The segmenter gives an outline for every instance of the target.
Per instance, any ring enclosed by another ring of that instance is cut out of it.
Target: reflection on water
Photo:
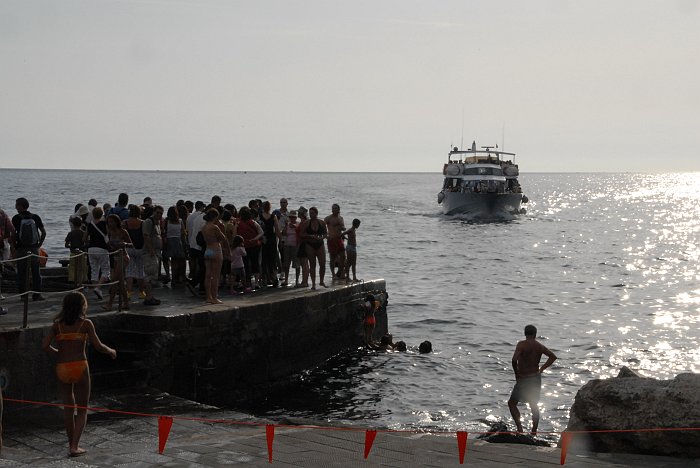
[[[358,273],[361,278],[385,278],[390,296],[388,312],[391,332],[414,348],[425,339],[433,341],[434,354],[369,352],[349,350],[304,374],[283,390],[264,396],[249,405],[257,414],[332,422],[353,421],[390,428],[481,429],[493,419],[511,420],[506,405],[513,383],[510,356],[527,323],[538,325],[540,340],[560,358],[543,376],[541,431],[564,429],[576,391],[590,379],[614,377],[624,364],[652,377],[669,378],[680,372],[700,371],[700,174],[521,174],[520,181],[530,201],[527,213],[507,222],[481,223],[442,215],[434,197],[442,182],[442,174],[176,173],[110,173],[111,184],[104,184],[104,173],[40,172],[45,197],[29,197],[32,209],[43,217],[50,235],[46,242],[50,255],[65,254],[63,243],[72,206],[88,193],[102,202],[115,200],[119,187],[137,200],[149,194],[158,203],[169,205],[178,199],[207,200],[215,193],[239,206],[252,198],[289,199],[291,207],[318,205],[322,216],[330,211],[330,203],[339,203],[346,219],[359,218],[363,222],[358,232]],[[11,200],[40,184],[31,171],[4,171],[0,174],[1,200]]]

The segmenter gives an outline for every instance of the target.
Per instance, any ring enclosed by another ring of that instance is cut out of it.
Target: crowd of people
[[[211,203],[180,201],[166,210],[147,197],[140,205],[130,204],[127,193],[121,193],[115,206],[100,205],[92,198],[87,205],[78,204],[69,219],[70,228],[64,243],[70,251],[69,277],[76,287],[103,299],[101,287],[108,282],[111,286],[104,310],[110,310],[117,293],[122,297],[123,308],[128,309],[130,294],[140,294],[148,307],[160,304],[152,292],[152,285],[157,282],[199,290],[209,303],[221,303],[219,295],[223,285],[231,292],[243,293],[266,287],[289,287],[290,267],[295,271],[294,287],[307,287],[326,286],[326,244],[328,248],[330,274],[334,280],[357,281],[356,270],[357,248],[356,233],[361,221],[354,219],[350,228],[346,228],[339,205],[333,204],[331,214],[321,220],[317,207],[288,210],[288,200],[281,198],[279,207],[273,210],[270,201],[253,200],[238,210],[233,204],[222,204],[219,196],[212,197]],[[78,444],[85,426],[90,387],[90,376],[85,350],[86,343],[115,359],[118,352],[101,342],[91,321],[87,319],[87,300],[83,292],[70,292],[64,296],[61,310],[43,343],[43,348],[55,356],[60,393],[65,404],[64,417],[71,457],[86,453]],[[43,300],[38,254],[47,234],[41,217],[30,212],[28,199],[18,198],[15,205],[17,214],[11,218],[0,208],[0,247],[3,259],[16,258],[19,292],[33,291],[32,300]],[[532,434],[536,433],[539,421],[538,403],[542,374],[556,359],[556,355],[536,340],[537,329],[529,324],[525,329],[526,339],[517,344],[512,360],[516,383],[508,404],[519,433],[523,431],[517,406],[520,401],[528,402],[533,415]],[[389,351],[407,351],[404,341],[394,342],[391,334],[386,334],[376,343],[373,335],[380,302],[369,294],[362,305],[365,343],[368,348]],[[420,354],[432,353],[432,343],[425,341],[417,348]],[[0,452],[2,448],[2,394],[0,390]],[[538,364],[544,354],[549,359],[542,365]],[[139,293],[131,290],[136,283]]]
[[[163,284],[190,289],[194,294],[204,295],[208,303],[221,303],[219,296],[222,289],[232,293],[247,293],[261,288],[293,286],[299,288],[326,287],[326,264],[334,281],[358,281],[356,271],[358,218],[347,229],[338,204],[333,204],[330,215],[320,219],[317,207],[288,209],[288,199],[282,198],[275,209],[270,202],[256,199],[239,208],[232,204],[223,204],[220,196],[213,196],[209,203],[181,200],[166,209],[147,197],[139,204],[130,203],[128,194],[120,193],[114,207],[107,203],[100,206],[94,198],[85,205],[78,203],[69,218],[70,229],[65,238],[65,247],[70,250],[69,281],[102,299],[104,284],[110,283],[108,298],[101,308],[110,311],[117,294],[121,295],[122,309],[128,309],[132,294],[138,294],[146,306],[156,306],[161,302],[153,296],[153,284]],[[47,236],[41,216],[29,211],[27,198],[17,198],[15,206],[18,213],[11,218],[0,209],[0,243],[7,258],[17,258],[18,287],[20,292],[33,291],[32,300],[43,300],[38,254]],[[290,272],[293,268],[295,282],[290,285]]]

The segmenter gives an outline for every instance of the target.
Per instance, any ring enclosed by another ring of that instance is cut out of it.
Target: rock
[[[623,366],[617,376],[617,378],[627,378],[631,377],[638,378],[642,378],[644,377],[635,371],[625,366]]]
[[[490,428],[488,432],[493,434],[482,434],[476,438],[492,443],[508,443],[541,446],[550,446],[550,444],[545,441],[524,433],[512,433],[505,423],[501,422],[495,422]]]
[[[618,452],[700,458],[700,430],[690,431],[658,431],[663,428],[700,428],[700,374],[680,374],[672,380],[660,380],[642,377],[628,368],[623,368],[617,378],[591,380],[577,392],[566,431],[625,430],[646,430],[637,432],[605,433],[590,433],[586,435],[575,435],[574,440],[586,438],[591,450],[603,452]]]

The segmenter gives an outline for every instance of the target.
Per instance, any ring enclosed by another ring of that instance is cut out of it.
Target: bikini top
[[[316,230],[312,229],[311,222],[309,222],[306,229],[306,233],[309,234],[320,235],[324,235],[326,234],[325,230],[323,226],[319,221],[316,228]]]
[[[61,329],[61,325],[62,324],[58,323],[58,329],[59,333],[55,337],[55,341],[72,341],[70,340],[79,341],[86,341],[88,337],[88,333],[82,333],[80,332],[85,322],[84,322],[79,326],[78,332],[68,333],[63,333]]]

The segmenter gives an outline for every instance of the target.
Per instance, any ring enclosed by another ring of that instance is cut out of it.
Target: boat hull
[[[463,214],[475,217],[492,218],[496,218],[519,213],[521,209],[522,194],[516,193],[483,193],[461,192],[444,192],[444,197],[442,203],[444,213],[448,215]]]

